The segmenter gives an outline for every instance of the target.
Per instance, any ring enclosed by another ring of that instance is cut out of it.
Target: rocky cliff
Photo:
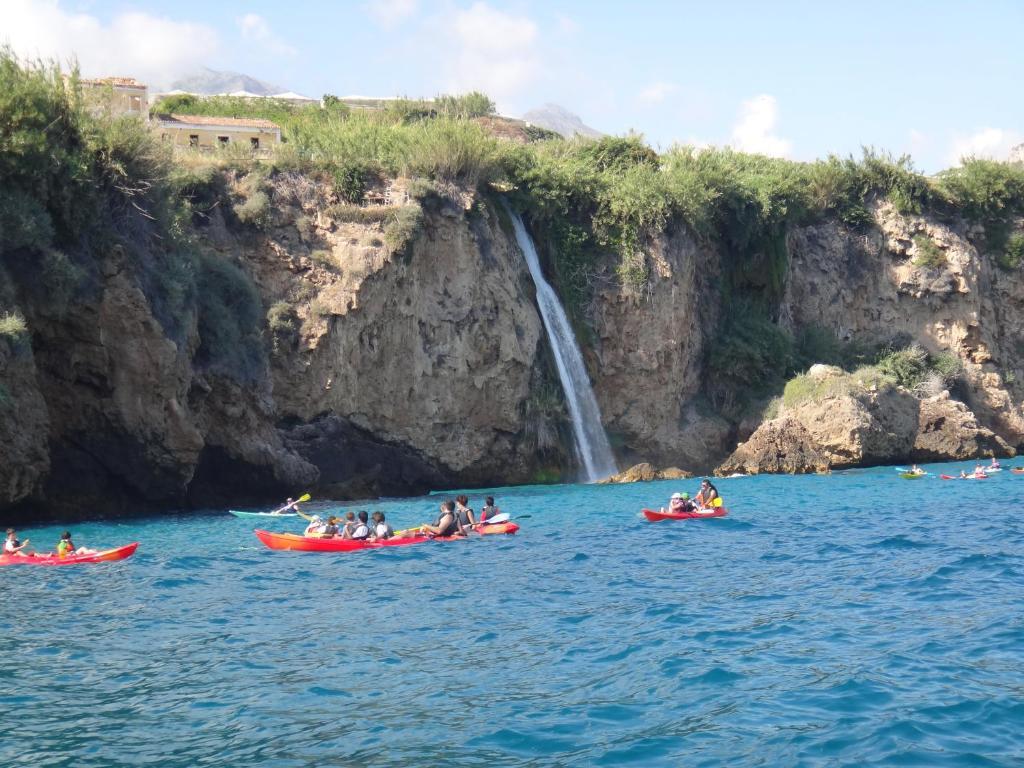
[[[255,187],[240,173],[225,173],[225,196],[194,222],[202,269],[245,281],[255,292],[259,322],[221,358],[212,352],[202,301],[186,302],[170,322],[141,257],[115,245],[100,253],[86,283],[63,308],[55,309],[9,259],[6,304],[24,315],[29,332],[1,339],[0,507],[8,517],[83,514],[257,502],[305,491],[341,498],[420,492],[443,486],[523,482],[553,469],[571,475],[573,459],[564,439],[564,415],[528,273],[498,206],[484,194],[436,187],[409,197],[403,180],[391,183],[387,205],[347,206],[323,180],[285,173],[261,182],[269,207],[255,224],[236,213]],[[888,203],[877,205],[874,226],[854,230],[832,220],[790,230],[777,322],[785,330],[825,329],[840,341],[901,339],[955,355],[963,367],[953,392],[912,392],[898,387],[829,394],[766,419],[717,410],[709,396],[709,360],[721,321],[732,310],[722,293],[723,257],[719,247],[676,224],[644,242],[644,280],[630,283],[615,279],[616,254],[596,265],[586,319],[592,332],[583,345],[603,414],[623,466],[641,461],[707,472],[752,434],[720,471],[806,471],[890,461],[941,459],[1010,452],[1024,441],[1024,415],[1016,382],[1024,373],[1024,287],[1015,273],[1000,269],[978,248],[984,234],[961,221],[898,214]],[[247,312],[242,288],[223,289],[221,309],[236,321]]]

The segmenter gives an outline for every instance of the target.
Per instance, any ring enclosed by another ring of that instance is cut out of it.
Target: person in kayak
[[[696,508],[695,504],[689,499],[689,494],[676,492],[671,497],[668,512],[675,514],[693,512]],[[663,506],[660,511],[665,514],[666,510]]]
[[[333,538],[339,535],[338,518],[332,515],[328,517],[327,522],[320,528],[319,535],[323,538]]]
[[[16,531],[12,528],[8,528],[6,532],[6,538],[3,547],[3,554],[7,555],[27,557],[33,554],[24,551],[30,543],[29,538],[22,542],[17,539]]]
[[[377,540],[386,540],[394,536],[394,531],[390,525],[386,522],[384,513],[380,511],[375,511],[372,516],[373,526],[372,524],[371,538]]]
[[[986,472],[984,467],[979,463],[977,463],[974,472],[974,478],[983,477],[987,477]]]
[[[357,516],[357,519],[352,528],[349,537],[354,540],[364,540],[369,538],[371,533],[370,527],[368,521],[368,513],[365,511],[360,511]]]
[[[719,494],[716,487],[705,477],[701,482],[700,490],[697,495],[694,501],[698,508],[705,508],[713,506],[715,499],[719,499]]]
[[[991,462],[988,469],[1001,469],[1001,466],[997,458],[993,456],[991,459]]]
[[[325,526],[323,519],[316,515],[310,516],[300,512],[299,514],[307,520],[308,524],[303,535],[307,537],[312,537],[319,536]]]
[[[482,507],[480,517],[480,524],[483,524],[500,513],[500,509],[495,506],[494,499],[491,495],[485,498],[485,505]]]
[[[915,475],[923,475],[927,473],[917,465],[913,463],[908,473]]]
[[[293,509],[299,514],[298,503],[289,497],[286,501],[286,505],[272,512],[271,515],[280,515],[288,513],[289,509]]]
[[[434,524],[425,524],[421,527],[424,532],[437,536],[446,536],[465,535],[465,531],[459,520],[459,516],[456,512],[456,506],[454,501],[450,500],[445,500],[440,506],[440,512]]]
[[[469,500],[467,495],[461,495],[456,498],[456,514],[458,515],[460,525],[466,530],[476,526],[476,522],[474,512],[468,505]]]
[[[72,541],[70,532],[65,530],[62,534],[57,546],[57,554],[61,559],[70,555],[78,555],[95,554],[96,550],[90,549],[83,547],[77,549]]]

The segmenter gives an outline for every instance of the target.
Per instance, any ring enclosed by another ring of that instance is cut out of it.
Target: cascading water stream
[[[566,314],[554,290],[544,278],[534,244],[519,214],[506,207],[513,222],[516,240],[524,256],[536,287],[537,301],[548,336],[569,410],[576,449],[585,472],[587,481],[592,482],[615,473],[617,469],[612,451],[602,424],[600,411],[589,380],[582,356]]]

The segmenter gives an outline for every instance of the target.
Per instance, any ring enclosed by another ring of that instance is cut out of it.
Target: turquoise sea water
[[[902,481],[890,467],[822,476],[741,478],[719,481],[731,516],[718,520],[648,523],[637,514],[643,506],[660,506],[674,490],[696,491],[696,482],[505,489],[495,493],[503,510],[528,516],[519,535],[340,555],[270,552],[253,537],[251,522],[216,513],[74,526],[76,544],[110,546],[139,540],[140,552],[127,562],[89,566],[0,568],[0,765],[71,766],[271,766],[928,765],[1022,765],[1024,754],[1024,478],[1006,472],[982,482]],[[371,503],[396,524],[424,521],[438,497]],[[21,530],[39,545],[56,543],[60,527]],[[274,522],[278,529],[301,529],[294,519]]]

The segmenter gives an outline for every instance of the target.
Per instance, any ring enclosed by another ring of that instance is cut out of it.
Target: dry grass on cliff
[[[27,332],[27,325],[25,319],[21,314],[16,312],[12,313],[8,312],[0,316],[0,338],[14,339],[18,338]]]

